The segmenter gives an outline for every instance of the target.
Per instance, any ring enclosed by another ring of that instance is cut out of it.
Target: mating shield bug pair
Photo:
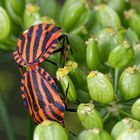
[[[58,50],[55,50],[58,44],[61,39],[67,39],[66,35],[62,34],[62,30],[58,27],[53,25],[54,24],[38,24],[40,25],[35,25],[26,30],[20,35],[19,35],[16,49],[13,54],[14,58],[19,66],[22,77],[21,84],[21,94],[24,104],[29,110],[29,112],[34,122],[37,124],[47,119],[47,120],[51,120],[56,121],[62,124],[63,124],[64,115],[65,107],[64,103],[63,103],[57,90],[57,86],[52,78],[40,65],[43,61],[47,59],[51,54],[60,50],[62,51],[64,48],[64,46]]]

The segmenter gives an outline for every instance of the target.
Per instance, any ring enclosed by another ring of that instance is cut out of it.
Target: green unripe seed
[[[131,112],[135,119],[136,119],[140,121],[140,99],[139,99],[135,102],[134,102],[133,106],[132,104]]]
[[[76,102],[77,98],[76,91],[75,87],[72,81],[68,75],[69,72],[66,68],[66,67],[62,68],[59,68],[56,73],[57,77],[57,79],[58,79],[63,90],[63,91],[65,95],[67,91],[67,96],[69,101],[72,102]]]
[[[65,31],[69,32],[78,27],[81,25],[86,25],[90,19],[91,15],[90,11],[87,7],[87,3],[86,2],[88,1],[84,0],[67,0],[64,4],[64,6],[62,8],[60,20],[61,24]]]
[[[122,134],[125,130],[132,129],[140,129],[140,123],[138,121],[131,118],[125,118],[123,119],[117,123],[115,125],[113,128],[111,133],[112,137],[116,139],[120,134],[121,136],[121,132]]]
[[[4,0],[6,11],[7,11],[9,16],[13,23],[17,24],[18,25],[22,25],[22,16],[17,13],[16,12],[14,8],[9,0]],[[22,0],[22,2],[19,1],[18,3],[22,3],[18,5],[16,2],[16,5],[14,0],[13,3],[14,1],[14,6],[15,4],[18,8],[19,10],[20,8],[20,14],[23,14],[24,4],[23,5],[24,1],[25,0]]]
[[[135,67],[130,67],[124,71],[121,75],[119,81],[119,85],[120,95],[126,100],[132,99],[138,96],[139,94],[140,96],[140,72],[138,70],[137,71]]]
[[[135,33],[132,29],[129,28],[129,29],[125,31],[124,35],[126,40],[131,43],[131,44],[134,48],[135,46],[139,41],[139,38],[137,34],[136,35],[136,31]]]
[[[12,9],[13,7],[13,10],[17,15],[22,16],[23,16],[23,11],[25,7],[25,0],[9,0],[9,4],[10,2]],[[18,5],[18,6],[17,7],[17,5]]]
[[[121,14],[125,8],[125,6],[126,2],[123,0],[110,0],[108,3],[108,5],[112,8],[119,14]]]
[[[89,70],[97,70],[98,69],[100,64],[100,60],[99,51],[97,45],[97,41],[96,41],[92,38],[90,38],[87,43],[86,53],[86,57],[87,65]]]
[[[68,137],[63,127],[58,123],[54,121],[44,121],[35,128],[34,136],[33,140],[68,140]]]
[[[72,54],[76,62],[78,62],[80,64],[84,63],[86,58],[86,45],[83,39],[79,36],[75,34],[71,33],[68,35],[69,43],[70,41],[70,45],[72,52]]]
[[[79,105],[78,108],[77,112],[80,120],[82,124],[86,129],[93,128],[101,128],[102,130],[103,126],[102,119],[98,111],[97,111],[92,103],[88,103],[86,104],[83,103]]]
[[[7,13],[6,12],[1,6],[0,8],[0,40],[2,40],[6,38],[9,34],[10,32],[10,20]]]
[[[106,104],[111,102],[112,101],[114,97],[114,93],[112,84],[105,75],[101,73],[96,71],[92,71],[87,77],[87,81],[89,92],[90,95],[92,99],[102,104]]]
[[[139,37],[140,34],[140,26],[139,26],[136,24],[140,22],[140,15],[137,13],[136,12],[134,9],[132,9],[130,10],[126,12],[125,11],[125,16],[128,21],[130,27],[136,32]]]
[[[68,61],[66,65],[66,69],[68,69],[69,73],[69,75],[75,86],[75,87],[83,90],[88,91],[86,79],[86,73],[83,71],[82,70],[79,66],[78,68],[78,63],[77,63],[73,61]]]
[[[121,23],[119,18],[116,12],[110,7],[106,5],[102,4],[100,5],[99,5],[95,7],[96,13],[96,18],[97,22],[102,28],[111,27],[115,29],[116,30],[120,29],[121,27]]]
[[[117,46],[121,44],[122,44],[123,40],[123,37],[121,33],[119,32],[115,32],[115,30],[109,27],[107,28],[106,28],[97,33],[96,37],[98,49],[99,50],[100,58],[101,62],[104,63],[108,60],[108,57],[111,51]]]
[[[136,44],[138,45],[135,45],[134,49],[135,55],[133,61],[133,65],[137,65],[137,67],[140,67],[140,44]]]
[[[129,129],[128,129],[121,133],[116,139],[117,140],[127,140],[125,139],[130,140],[140,140],[140,129],[135,129],[131,128]]]
[[[94,128],[96,129],[91,129],[82,131],[79,135],[77,139],[78,140],[114,140],[112,138],[106,131],[98,129],[99,128]]]
[[[123,44],[120,45],[113,49],[110,54],[108,59],[108,63],[111,67],[116,68],[121,68],[125,66],[130,63],[131,59],[132,60],[134,56],[134,50],[130,44],[126,41],[124,41]]]
[[[56,1],[57,0],[37,0],[37,4],[39,5],[41,14],[45,16],[46,15],[47,15],[53,18],[56,18],[58,10],[58,5]]]
[[[41,16],[40,18],[39,7],[36,5],[34,5],[29,3],[28,5],[27,3],[24,13],[24,24],[25,28],[27,28],[35,24],[37,24],[41,22],[41,18],[40,20]]]

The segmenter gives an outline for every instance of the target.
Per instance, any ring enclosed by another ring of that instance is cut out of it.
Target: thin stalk
[[[116,117],[116,119],[119,121],[123,119],[121,117],[119,113]]]
[[[12,130],[14,129],[12,128],[11,125],[8,115],[9,116],[8,112],[7,111],[3,100],[1,96],[0,97],[0,116],[2,120],[7,134],[8,140],[15,140],[15,138]]]
[[[103,123],[107,121],[108,120],[110,116],[110,112],[109,112],[104,116],[103,121]]]
[[[115,76],[114,87],[114,91],[116,95],[118,94],[117,90],[118,86],[119,72],[119,69],[115,69]]]
[[[124,115],[128,117],[134,118],[132,115],[125,111],[121,110],[119,110],[120,114]]]
[[[28,136],[28,140],[33,140],[34,127],[33,123],[31,118],[29,118],[29,127]]]

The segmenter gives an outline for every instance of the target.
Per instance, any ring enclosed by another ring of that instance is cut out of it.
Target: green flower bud
[[[126,41],[124,41],[123,44],[120,45],[113,49],[110,54],[108,59],[108,63],[111,67],[116,68],[121,68],[125,66],[130,63],[130,62],[133,58],[134,54],[134,51],[131,45]]]
[[[7,38],[8,34],[9,36],[10,30],[10,20],[7,13],[6,12],[1,6],[0,8],[0,40],[2,40],[6,38]]]
[[[54,121],[44,121],[35,128],[34,136],[33,140],[68,140],[68,137],[63,127],[58,123]]]
[[[98,129],[99,128],[94,128],[96,129],[91,129],[82,131],[79,135],[77,140],[114,140],[112,138],[106,131]]]
[[[96,35],[98,46],[98,48],[100,56],[101,62],[104,63],[106,62],[111,51],[117,46],[123,42],[123,37],[121,33],[120,32],[116,32],[111,28],[107,28],[102,30]]]
[[[140,121],[140,99],[139,99],[135,102],[134,102],[133,106],[132,104],[131,112],[134,117],[135,118]]]
[[[76,90],[72,81],[68,75],[69,70],[68,72],[67,70],[64,66],[64,68],[59,68],[56,73],[57,79],[58,79],[63,90],[63,91],[65,95],[67,91],[67,97],[70,102],[76,102],[77,97],[76,94]]]
[[[140,129],[140,123],[137,121],[130,118],[124,118],[124,119],[120,121],[116,124],[115,125],[112,130],[111,134],[113,138],[117,138],[122,132],[123,134],[123,131],[133,128],[131,129]]]
[[[97,22],[102,28],[111,27],[115,29],[116,30],[120,29],[121,27],[121,23],[119,18],[116,12],[110,7],[106,5],[100,4],[102,5],[99,5],[95,7],[96,13],[96,18]]]
[[[77,62],[81,64],[85,62],[86,56],[86,45],[83,39],[77,35],[72,33],[71,32],[68,36],[69,42],[70,42],[70,46],[72,51],[72,54],[74,58],[76,61]]]
[[[102,119],[99,113],[95,108],[93,104],[91,103],[85,104],[83,103],[78,106],[78,111],[77,109],[78,116],[82,124],[86,129],[93,128],[101,128],[102,130],[103,126]]]
[[[106,104],[111,102],[112,101],[114,97],[114,93],[112,84],[105,75],[101,73],[96,71],[92,71],[87,77],[87,81],[89,92],[90,95],[92,99],[102,104]]]
[[[100,60],[99,51],[97,45],[97,41],[96,41],[92,38],[90,38],[87,43],[86,56],[87,65],[89,70],[97,70],[98,69],[100,64]]]
[[[24,24],[25,28],[27,28],[35,24],[37,24],[41,22],[39,11],[39,7],[36,5],[30,4],[30,3],[26,5],[26,8],[24,12]]]
[[[135,67],[130,67],[126,69],[121,75],[119,81],[119,85],[120,95],[126,100],[127,100],[137,97],[139,94],[140,96],[140,72],[138,70],[137,71]]]

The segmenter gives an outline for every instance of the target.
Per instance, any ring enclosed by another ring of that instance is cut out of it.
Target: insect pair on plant
[[[64,62],[66,61],[67,55],[67,49],[65,46],[66,43],[69,43],[66,35],[62,34],[62,30],[58,27],[53,25],[54,24],[38,24],[40,25],[35,25],[26,30],[20,35],[19,35],[16,49],[13,54],[14,58],[19,66],[20,71],[22,76],[21,85],[21,94],[24,104],[28,109],[31,116],[33,120],[36,124],[40,123],[45,120],[49,120],[56,121],[62,124],[63,126],[64,122],[64,111],[66,110],[65,105],[62,101],[59,94],[57,90],[57,86],[55,82],[48,72],[43,69],[40,65],[42,62],[46,60],[46,61],[51,62],[51,61],[46,59],[52,54],[61,51],[64,56]],[[61,39],[63,41],[62,46],[62,47],[56,50],[56,48]]]

